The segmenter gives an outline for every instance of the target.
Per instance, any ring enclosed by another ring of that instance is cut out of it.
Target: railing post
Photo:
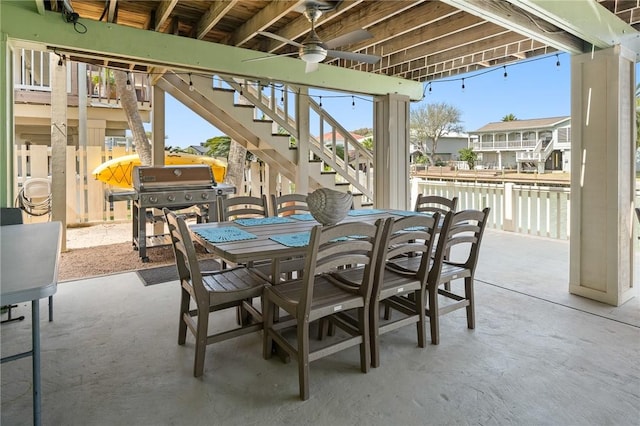
[[[515,232],[515,214],[514,191],[514,183],[509,182],[504,184],[503,211],[503,230],[508,231]]]

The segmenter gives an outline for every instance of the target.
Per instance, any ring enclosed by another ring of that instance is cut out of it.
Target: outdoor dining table
[[[1,363],[12,361],[30,356],[32,357],[33,391],[33,419],[34,425],[40,425],[41,421],[40,339],[40,329],[39,300],[53,295],[57,289],[58,266],[61,247],[62,227],[61,222],[48,222],[32,224],[8,225],[0,227],[0,275],[1,279],[0,302],[2,306],[31,301],[32,311],[32,350],[2,358]]]
[[[307,249],[307,244],[304,239],[314,226],[320,224],[309,214],[274,217],[252,219],[239,219],[235,221],[206,223],[190,225],[190,230],[195,240],[215,255],[230,263],[243,264],[248,264],[252,262],[268,260],[272,261],[271,277],[279,277],[280,260],[304,256]],[[342,222],[362,222],[373,223],[380,218],[393,217],[397,218],[408,215],[419,214],[411,211],[384,209],[351,210]]]

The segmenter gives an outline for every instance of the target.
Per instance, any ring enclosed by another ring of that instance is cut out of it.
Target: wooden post
[[[52,88],[51,97],[51,137],[52,153],[51,157],[52,181],[52,220],[62,222],[62,251],[66,250],[66,206],[67,202],[66,191],[66,173],[67,121],[67,97],[66,74],[67,69],[65,60],[61,61],[61,65],[58,65],[59,57],[54,54],[50,54],[50,64]]]

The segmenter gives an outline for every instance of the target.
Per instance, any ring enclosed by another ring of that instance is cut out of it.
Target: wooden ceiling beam
[[[237,46],[241,46],[255,36],[258,31],[263,31],[271,25],[279,20],[297,7],[304,4],[304,0],[299,0],[295,1],[276,1],[271,3],[261,10],[232,33],[228,34],[225,38],[221,40],[221,44],[227,44]]]
[[[177,4],[178,0],[162,0],[159,4],[155,12],[155,20],[153,28],[156,31],[160,31],[161,28],[169,18],[171,13]]]
[[[233,7],[239,0],[220,0],[212,3],[209,8],[195,26],[196,29],[195,34],[195,39],[202,39]]]
[[[441,20],[446,19],[459,13],[456,9],[446,4],[438,2],[429,1],[418,5],[405,14],[398,15],[367,28],[375,37],[350,46],[350,50],[355,51],[366,49],[368,53],[385,54],[390,51],[386,49],[378,49],[379,45],[385,43],[397,40],[403,43],[407,35],[417,29],[430,26],[435,24]],[[397,2],[378,2],[381,3],[389,3],[393,5]],[[365,13],[369,9],[365,8]]]
[[[118,0],[108,0],[107,9],[107,22],[116,22],[118,5]]]

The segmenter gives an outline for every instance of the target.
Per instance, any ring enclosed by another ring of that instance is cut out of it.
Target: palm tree
[[[516,116],[514,114],[510,113],[506,115],[500,120],[504,122],[511,121],[516,121],[518,120]]]
[[[152,165],[152,157],[151,146],[142,122],[139,112],[136,94],[134,90],[127,90],[127,75],[124,71],[114,70],[113,72],[117,89],[117,93],[120,97],[120,104],[126,115],[130,131],[132,132],[133,140],[142,165]]]

